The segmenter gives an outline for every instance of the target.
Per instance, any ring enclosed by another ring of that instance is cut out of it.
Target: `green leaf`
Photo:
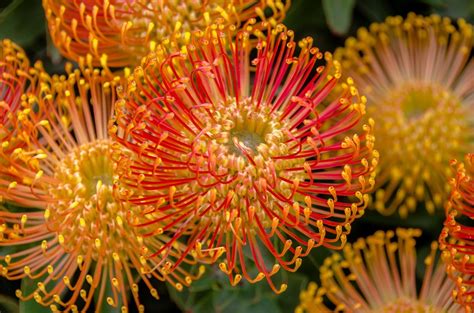
[[[328,25],[332,32],[338,35],[342,35],[346,34],[350,27],[352,19],[352,15],[355,3],[355,0],[323,0],[322,2],[325,15]]]
[[[19,306],[16,299],[14,299],[10,297],[4,295],[0,295],[0,312],[5,313],[15,313],[19,312]]]
[[[119,293],[119,301],[115,307],[109,305],[106,300],[108,296],[109,297],[114,298],[112,288],[114,288],[112,285],[111,280],[108,275],[108,273],[100,279],[104,279],[105,282],[106,280],[106,285],[103,298],[102,303],[97,303],[100,295],[100,283],[98,287],[98,288],[95,289],[94,297],[95,307],[96,305],[96,310],[105,313],[117,313],[121,312],[121,307],[123,303]]]
[[[270,312],[274,313],[278,313],[282,312],[282,311],[278,305],[276,299],[272,299],[268,297],[266,297],[262,299],[256,302],[257,303],[250,304],[246,310],[242,310],[241,313],[251,312],[254,313],[266,313]]]
[[[192,312],[195,313],[204,313],[213,312],[213,293],[207,293],[203,296],[198,298],[198,299],[194,304],[192,307]]]
[[[14,12],[17,7],[24,1],[22,0],[13,0],[9,5],[2,10],[0,12],[0,23],[4,21],[5,18],[13,12]]]
[[[434,6],[434,12],[435,12],[441,15],[450,17],[454,19],[461,18],[465,18],[468,22],[472,23],[474,20],[474,1],[458,0],[451,0],[443,5],[438,6]]]
[[[180,294],[182,293],[189,293],[187,289],[186,290],[181,292],[181,293],[177,290],[170,284],[168,283],[166,284],[168,292],[170,296],[170,297],[179,308],[184,311],[187,305],[186,300],[187,299]]]
[[[27,301],[20,301],[19,306],[19,313],[29,313],[33,312],[38,313],[47,313],[51,312],[50,307],[45,307],[39,304],[33,299]],[[27,278],[22,279],[21,284],[21,292],[26,296],[36,291],[38,282],[42,282],[45,277],[41,277],[40,279],[34,280]]]
[[[11,39],[23,47],[28,46],[36,40],[39,36],[44,35],[45,31],[44,13],[41,5],[41,1],[14,1],[6,8],[2,12],[0,20],[0,39],[5,38],[9,38]]]
[[[300,302],[299,293],[300,295],[301,290],[305,289],[308,283],[308,277],[298,272],[292,273],[288,273],[288,277],[287,282],[288,287],[286,291],[281,296],[276,296],[279,306],[283,312],[293,312],[295,308]],[[311,274],[315,277],[309,278],[312,280],[316,279],[316,276],[319,276],[319,267],[314,269],[314,273]]]
[[[357,2],[357,7],[360,12],[373,22],[383,22],[387,16],[392,15],[393,13],[388,3],[384,1],[376,0],[366,0]]]
[[[238,312],[239,302],[239,289],[237,288],[235,289],[225,289],[215,294],[213,298],[213,307],[215,312],[219,312],[234,313]]]

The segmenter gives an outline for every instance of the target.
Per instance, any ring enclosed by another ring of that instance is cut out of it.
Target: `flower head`
[[[101,71],[89,69],[71,71],[68,66],[69,76],[42,77],[40,93],[27,95],[31,107],[21,111],[20,128],[29,135],[29,143],[14,150],[7,164],[0,166],[0,173],[7,176],[7,180],[0,180],[0,195],[20,208],[16,211],[0,211],[0,246],[19,246],[19,251],[1,257],[0,273],[8,279],[20,279],[28,277],[39,281],[36,290],[28,294],[17,291],[17,295],[24,301],[33,298],[40,304],[50,306],[51,310],[87,311],[96,296],[96,306],[106,302],[113,307],[122,306],[122,312],[127,311],[129,300],[127,296],[129,289],[140,312],[144,310],[138,298],[137,276],[143,279],[153,296],[158,298],[157,292],[150,283],[151,278],[170,281],[179,289],[190,283],[193,278],[181,268],[170,271],[174,259],[180,258],[178,251],[184,248],[177,243],[165,254],[146,260],[140,256],[140,249],[157,249],[168,239],[164,236],[143,239],[128,223],[128,219],[134,219],[134,207],[118,200],[113,184],[115,177],[112,143],[108,136],[108,122],[116,96],[115,87],[120,78],[111,80]]]
[[[472,142],[474,132],[471,112],[474,110],[474,61],[468,59],[473,45],[473,28],[463,20],[458,21],[457,27],[447,18],[436,16],[425,17],[409,14],[406,19],[399,17],[388,17],[384,23],[374,23],[368,29],[360,28],[357,38],[349,38],[346,42],[346,47],[336,51],[335,58],[340,60],[343,68],[347,69],[346,74],[352,77],[363,93],[367,94],[368,102],[367,110],[379,123],[374,133],[380,144],[381,160],[374,203],[377,210],[385,214],[393,214],[397,209],[402,217],[415,210],[420,203],[431,213],[437,208],[441,207],[448,194],[446,179],[450,169],[446,166],[451,158],[463,155],[472,149]]]
[[[64,56],[76,61],[90,53],[93,57],[93,65],[98,66],[107,64],[114,67],[132,65],[137,64],[144,55],[158,43],[164,40],[170,40],[180,45],[186,42],[189,37],[189,32],[206,26],[215,18],[221,17],[229,24],[239,23],[258,18],[274,23],[282,20],[291,1],[279,0],[172,0],[167,1],[159,0],[90,0],[84,1],[42,0],[52,40]],[[270,16],[265,16],[270,12]]]
[[[123,95],[116,105],[116,124],[111,130],[122,145],[133,152],[133,158],[123,154],[119,167],[123,168],[120,185],[130,190],[122,195],[130,203],[144,206],[143,215],[150,215],[150,221],[137,227],[153,227],[161,234],[177,224],[181,225],[173,237],[178,241],[184,234],[192,254],[211,263],[225,253],[225,260],[219,263],[220,269],[228,275],[233,285],[244,278],[252,283],[266,278],[274,291],[283,291],[287,286],[275,287],[271,277],[281,268],[292,272],[300,266],[302,258],[314,247],[321,246],[337,249],[344,244],[352,222],[363,214],[373,182],[373,169],[377,162],[377,152],[373,150],[372,121],[362,127],[358,122],[364,114],[365,99],[359,95],[351,80],[340,82],[339,64],[313,46],[311,37],[295,43],[292,32],[281,25],[269,29],[267,37],[251,26],[237,32],[234,28],[215,23],[204,31],[194,33],[190,44],[178,52],[165,45],[158,47],[156,54],[150,54],[134,72]],[[249,43],[257,38],[259,43],[255,47]],[[163,218],[152,218],[157,213],[163,214]],[[154,235],[143,231],[144,238]],[[160,254],[165,250],[158,250],[151,255]]]
[[[414,229],[396,229],[396,237],[394,241],[395,232],[391,231],[379,231],[365,239],[358,239],[355,243],[346,245],[343,256],[336,254],[327,258],[320,269],[321,287],[317,287],[315,283],[311,283],[308,288],[300,294],[301,303],[294,312],[395,312],[399,313],[416,312],[459,312],[461,308],[453,301],[450,291],[454,287],[454,283],[448,278],[441,262],[436,262],[436,256],[438,247],[436,242],[432,243],[430,252],[423,262],[426,266],[421,290],[417,291],[416,274],[417,259],[415,246],[417,237],[421,236],[421,231]],[[324,303],[325,299],[328,306]]]
[[[474,228],[473,224],[474,214],[474,154],[467,154],[465,160],[465,164],[455,161],[451,163],[456,172],[456,176],[451,180],[451,194],[446,206],[446,220],[440,236],[440,247],[443,251],[443,258],[447,266],[448,275],[456,282],[456,288],[454,295],[456,301],[467,307],[472,308],[474,304]]]

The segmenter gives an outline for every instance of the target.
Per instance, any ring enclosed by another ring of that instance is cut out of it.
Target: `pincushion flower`
[[[301,302],[294,313],[327,312],[395,312],[399,313],[416,312],[459,312],[463,309],[454,302],[451,296],[451,290],[455,285],[447,276],[442,262],[437,262],[436,258],[438,246],[436,242],[432,243],[430,252],[424,261],[425,269],[421,289],[417,291],[416,275],[417,271],[416,238],[421,235],[421,231],[416,229],[396,229],[396,237],[394,231],[379,231],[365,239],[360,237],[355,243],[346,245],[343,256],[335,254],[325,260],[324,264],[320,269],[321,287],[317,287],[315,283],[310,283],[308,289],[301,292],[300,296]]]
[[[178,289],[190,284],[193,277],[180,267],[170,271],[174,259],[180,258],[179,251],[184,248],[177,242],[167,254],[146,260],[140,256],[140,249],[158,249],[167,239],[164,235],[143,239],[127,222],[129,218],[134,220],[134,207],[119,201],[113,188],[114,172],[112,142],[108,135],[108,122],[116,96],[115,87],[120,78],[109,79],[105,72],[89,69],[73,70],[68,66],[69,76],[43,77],[39,94],[28,94],[26,100],[31,106],[20,111],[19,128],[28,134],[28,144],[14,150],[7,164],[2,164],[0,171],[8,179],[0,181],[0,196],[19,207],[16,211],[0,210],[0,246],[16,246],[17,252],[0,257],[0,274],[10,280],[28,278],[37,281],[37,288],[28,294],[18,290],[16,295],[23,300],[33,299],[55,312],[61,310],[76,312],[91,309],[94,300],[97,311],[106,303],[124,312],[128,310],[130,300],[127,296],[129,289],[139,312],[145,311],[139,300],[137,280],[141,277],[153,296],[158,299],[157,291],[149,281],[154,278],[171,282]]]
[[[239,24],[255,18],[266,20],[272,23],[282,21],[291,1],[279,0],[130,0],[93,0],[81,1],[59,0],[42,0],[52,40],[61,53],[68,58],[76,61],[89,53],[93,56],[94,65],[119,67],[137,64],[144,55],[158,43],[164,40],[170,40],[179,44],[185,43],[191,31],[202,28],[209,24],[211,20],[220,17],[224,18],[228,24]]]
[[[446,206],[446,218],[443,229],[440,236],[440,247],[443,251],[443,258],[447,266],[447,270],[449,275],[456,283],[454,294],[456,301],[465,306],[471,312],[474,304],[474,229],[472,221],[474,218],[474,154],[466,154],[465,163],[454,161],[451,163],[456,172],[456,176],[449,182],[452,188],[450,196]]]
[[[367,205],[369,191],[374,183],[374,170],[378,155],[373,149],[372,120],[364,126],[358,123],[365,112],[365,99],[359,95],[351,79],[341,83],[339,64],[333,61],[330,53],[323,53],[313,46],[311,37],[296,43],[292,31],[281,25],[268,29],[268,37],[250,25],[242,31],[216,23],[203,31],[195,32],[186,48],[180,51],[174,51],[171,45],[162,45],[136,68],[116,106],[115,124],[111,129],[118,142],[133,153],[133,158],[123,155],[119,164],[123,171],[118,181],[121,187],[129,190],[122,194],[123,199],[135,205],[143,205],[142,215],[163,214],[162,218],[149,217],[150,221],[135,226],[156,228],[154,232],[142,231],[144,238],[165,232],[179,222],[180,228],[172,237],[177,241],[186,240],[192,254],[211,263],[224,254],[219,266],[234,286],[243,278],[251,282],[266,279],[275,292],[282,292],[287,285],[276,286],[271,277],[282,268],[288,271],[295,271],[312,248],[320,246],[338,250],[345,242],[353,221],[362,215]],[[167,251],[163,248],[148,254],[154,256]],[[249,42],[258,39],[255,49]],[[324,59],[327,65],[317,66]]]
[[[346,74],[351,76],[368,99],[367,114],[377,118],[378,126],[374,133],[380,144],[379,151],[382,156],[377,183],[378,189],[375,194],[374,204],[376,209],[383,214],[391,214],[397,210],[401,216],[405,217],[419,206],[425,207],[431,214],[437,208],[441,208],[449,192],[446,177],[449,172],[448,164],[451,158],[460,157],[472,150],[474,130],[472,116],[474,109],[474,61],[469,59],[473,44],[473,28],[463,20],[458,21],[457,26],[452,24],[449,18],[442,18],[436,15],[425,17],[409,14],[406,20],[399,16],[387,18],[384,23],[374,23],[368,29],[360,28],[357,38],[349,38],[346,42],[346,46],[336,51],[335,58],[340,60]]]

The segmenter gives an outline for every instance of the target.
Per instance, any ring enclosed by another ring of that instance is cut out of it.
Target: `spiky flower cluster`
[[[287,285],[275,286],[271,278],[281,268],[292,272],[300,266],[302,258],[318,245],[337,250],[344,245],[353,221],[361,216],[368,203],[368,192],[374,184],[374,170],[379,154],[373,149],[372,120],[358,130],[359,121],[365,113],[365,98],[360,96],[351,79],[340,81],[340,66],[329,53],[323,53],[313,46],[311,37],[296,43],[293,32],[282,25],[269,27],[267,37],[251,26],[242,31],[217,23],[194,35],[184,50],[173,52],[170,46],[162,45],[135,69],[121,100],[117,102],[115,125],[112,130],[121,146],[132,151],[132,157],[124,153],[118,165],[124,169],[120,181],[124,201],[145,207],[141,213],[151,221],[135,226],[153,228],[154,232],[142,232],[145,238],[169,232],[171,226],[180,225],[172,239],[187,238],[187,245],[196,257],[214,262],[224,253],[224,260],[219,263],[220,269],[228,275],[233,286],[243,278],[251,282],[265,279],[276,292],[282,292]],[[151,257],[167,250],[151,251]],[[252,40],[259,40],[255,48],[250,44]],[[326,65],[317,66],[324,58]]]
[[[456,172],[454,177],[450,182],[452,188],[449,200],[446,206],[446,218],[443,229],[440,236],[440,247],[443,252],[443,258],[447,266],[447,271],[449,275],[456,283],[456,288],[454,295],[457,301],[468,308],[474,307],[474,227],[473,223],[474,215],[474,154],[466,154],[465,163],[453,161],[452,165]]]
[[[295,312],[299,313],[308,312],[434,312],[459,312],[462,308],[454,302],[450,291],[455,285],[447,276],[442,263],[435,261],[438,247],[436,242],[432,243],[430,252],[423,262],[426,266],[421,289],[417,292],[416,273],[417,259],[415,246],[417,237],[421,236],[421,231],[416,229],[397,229],[396,234],[392,231],[379,231],[365,239],[361,238],[345,247],[343,256],[336,254],[327,258],[320,269],[321,285],[319,289],[315,283],[311,283],[308,288],[300,294],[301,302]]]
[[[108,65],[115,67],[133,65],[137,64],[143,56],[159,42],[168,41],[180,45],[188,41],[190,32],[204,27],[210,24],[212,20],[221,17],[229,24],[239,24],[255,18],[267,20],[273,24],[282,20],[291,1],[273,0],[173,0],[169,1],[155,0],[94,0],[80,1],[58,0],[42,0],[52,40],[64,56],[76,61],[88,54],[93,55],[93,65],[98,66]]]
[[[457,26],[452,24],[450,19],[437,16],[422,17],[412,13],[405,19],[399,16],[387,18],[384,23],[373,23],[368,29],[360,28],[356,38],[349,38],[346,42],[346,47],[336,50],[336,58],[340,60],[346,75],[353,77],[362,92],[367,95],[369,101],[368,113],[379,121],[375,133],[379,143],[379,150],[382,156],[377,182],[378,189],[375,195],[374,207],[380,212],[388,215],[398,210],[402,218],[421,205],[432,214],[436,208],[441,208],[448,195],[447,177],[449,177],[449,161],[453,158],[462,156],[473,149],[473,136],[474,132],[472,116],[474,109],[474,61],[470,60],[470,55],[473,45],[473,26],[460,19]]]
[[[150,283],[151,278],[170,281],[179,289],[193,281],[193,276],[181,268],[169,272],[184,246],[176,242],[166,254],[145,260],[140,254],[140,249],[158,249],[169,240],[165,235],[143,239],[127,221],[134,218],[135,208],[127,203],[119,201],[113,184],[116,179],[112,143],[108,136],[107,124],[116,98],[115,87],[120,81],[118,77],[111,79],[100,70],[87,69],[70,71],[69,75],[51,77],[44,72],[40,79],[40,89],[38,93],[26,93],[22,98],[25,104],[17,114],[18,128],[28,135],[28,142],[14,150],[0,169],[0,188],[0,196],[21,206],[17,211],[0,211],[0,246],[14,246],[21,247],[18,252],[0,256],[2,276],[11,279],[21,279],[27,277],[39,281],[36,288],[27,294],[17,290],[17,296],[24,300],[34,299],[38,303],[50,307],[53,312],[58,310],[87,311],[95,299],[96,310],[105,302],[114,307],[120,307],[127,312],[129,302],[127,294],[130,289],[139,312],[144,310],[138,298],[138,286],[135,282],[137,274],[145,282],[153,296],[158,298],[157,290]],[[180,262],[195,262],[188,259],[181,259]],[[9,141],[3,141],[2,145],[9,146]]]

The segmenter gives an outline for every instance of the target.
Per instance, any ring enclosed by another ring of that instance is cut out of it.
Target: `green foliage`
[[[0,14],[0,38],[10,38],[15,40],[20,46],[27,47],[33,44],[39,37],[43,37],[46,29],[43,10],[40,1],[13,0],[10,5],[3,9]]]
[[[306,286],[308,282],[308,278],[304,275],[298,272],[294,273],[282,273],[289,286],[291,285],[283,295],[276,295],[267,284],[265,280],[254,284],[243,281],[239,283],[237,287],[232,287],[229,282],[227,276],[215,267],[208,267],[206,273],[203,278],[193,283],[190,288],[186,289],[181,292],[176,291],[174,287],[168,285],[169,292],[172,298],[184,312],[195,313],[206,313],[210,312],[223,313],[246,313],[250,312],[263,313],[267,312],[284,313],[293,311],[299,300],[299,291]]]
[[[355,0],[322,0],[323,7],[328,25],[332,32],[338,35],[343,35],[347,33],[351,24],[352,18],[352,14],[355,4]]]
[[[14,298],[4,295],[0,295],[0,312],[11,313],[15,313],[19,312],[19,306],[17,302]]]
[[[391,8],[389,2],[377,0],[367,0],[363,1],[357,1],[356,7],[361,13],[364,16],[371,22],[383,22],[386,17],[390,15]]]
[[[469,23],[474,23],[474,1],[464,0],[426,0],[424,1],[433,6],[433,12],[437,13],[443,16],[447,16],[455,19],[462,18],[466,19]]]

